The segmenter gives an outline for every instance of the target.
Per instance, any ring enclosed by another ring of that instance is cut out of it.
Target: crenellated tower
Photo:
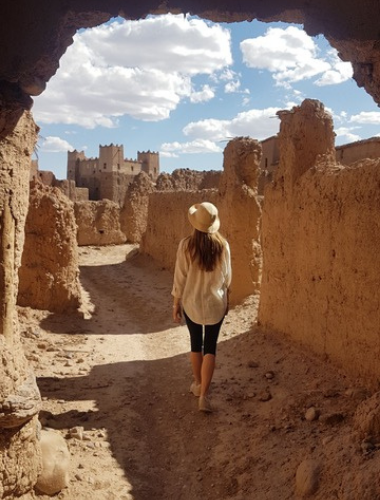
[[[75,150],[70,152],[68,152],[67,171],[67,179],[70,180],[77,182],[78,176],[78,172],[79,166],[81,161],[86,159],[84,152],[85,151],[79,151]]]
[[[114,145],[112,144],[108,146],[99,146],[99,171],[108,173],[113,172],[117,172],[121,170],[123,166],[124,162],[124,151],[122,145]]]
[[[141,170],[147,173],[154,180],[156,180],[160,172],[159,163],[159,153],[147,151],[148,152],[138,152],[137,160],[141,162],[142,166]]]

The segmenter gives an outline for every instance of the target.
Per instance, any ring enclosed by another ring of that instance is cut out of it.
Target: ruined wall
[[[340,146],[336,148],[336,158],[338,162],[344,165],[349,165],[357,161],[361,160],[365,158],[375,159],[380,158],[380,137],[374,137],[367,140],[358,141],[347,145]]]
[[[0,121],[0,231],[1,235],[0,262],[0,340],[1,344],[0,383],[1,422],[10,415],[18,420],[20,404],[3,404],[8,396],[20,392],[18,400],[24,401],[25,391],[20,389],[27,378],[24,359],[21,353],[14,307],[17,293],[17,274],[23,239],[23,218],[26,214],[27,194],[26,171],[30,165],[30,157],[36,135],[32,122],[22,111],[31,107],[29,95],[39,95],[58,68],[60,58],[70,44],[77,29],[97,25],[121,14],[131,19],[143,18],[149,13],[188,12],[216,21],[233,21],[257,19],[272,21],[296,22],[302,24],[307,33],[313,36],[323,33],[339,53],[342,59],[353,63],[354,80],[380,103],[380,54],[379,35],[380,11],[372,0],[333,2],[329,0],[276,0],[272,2],[253,1],[236,3],[231,0],[217,3],[213,1],[164,3],[160,0],[156,2],[130,2],[126,0],[68,0],[64,5],[58,0],[33,0],[32,9],[30,4],[17,2],[4,2],[1,8],[2,29],[0,33],[0,92],[1,98]],[[19,495],[31,488],[36,473],[38,449],[35,445],[36,436],[33,415],[38,405],[33,401],[23,409],[29,408],[27,418],[32,418],[26,426],[0,432],[0,498]]]
[[[252,139],[239,137],[230,142],[224,150],[223,174],[219,176],[220,182],[219,189],[171,191],[159,191],[149,195],[149,203],[147,229],[142,239],[141,251],[150,255],[164,267],[173,270],[175,262],[176,252],[180,239],[191,233],[192,229],[187,217],[188,208],[193,204],[208,200],[218,207],[221,218],[221,232],[228,240],[230,245],[233,273],[231,288],[231,303],[239,303],[249,295],[259,291],[261,271],[260,222],[261,210],[257,193],[258,174],[261,157],[261,147],[259,142]],[[191,177],[190,172],[185,171],[185,181]]]
[[[74,311],[80,306],[80,296],[78,257],[76,238],[76,224],[74,215],[73,204],[59,189],[45,186],[38,182],[33,184],[30,193],[30,200],[28,213],[25,226],[25,241],[22,259],[22,264],[19,270],[19,284],[18,303],[21,305],[60,313]]]
[[[328,356],[358,377],[365,377],[376,384],[380,374],[378,355],[380,347],[379,331],[380,319],[379,305],[380,259],[379,255],[380,235],[379,213],[380,203],[380,161],[366,161],[352,168],[336,165],[333,143],[332,119],[317,101],[307,101],[293,112],[282,116],[280,133],[281,143],[280,175],[273,185],[266,187],[262,223],[262,240],[264,264],[259,313],[259,321],[266,328],[278,330],[311,347],[317,352]],[[314,162],[310,154],[311,144],[320,146],[314,148]]]
[[[85,201],[89,199],[89,192],[87,188],[77,188],[74,181],[70,180],[54,180],[53,187],[59,188],[63,194],[64,194],[72,201]]]
[[[240,302],[246,297],[257,292],[260,288],[262,260],[260,237],[261,208],[258,196],[258,181],[262,151],[260,142],[248,137],[238,137],[229,142],[224,151],[223,174],[220,181],[219,192],[222,198],[220,213],[230,245],[233,271],[233,280],[231,286],[232,297],[235,302]]]
[[[75,217],[78,228],[77,233],[77,239],[78,245],[99,245],[122,244],[126,242],[126,235],[121,231],[120,224],[120,209],[117,204],[108,200],[97,201],[77,202],[74,205]]]
[[[167,269],[174,270],[177,248],[180,240],[192,233],[192,227],[189,222],[187,214],[189,207],[196,203],[200,203],[204,201],[208,201],[214,203],[219,209],[221,200],[217,190],[204,190],[202,191],[188,191],[176,192],[172,191],[162,192],[154,192],[149,197],[149,204],[147,226],[145,234],[143,235],[140,248],[142,252],[151,256],[162,266]],[[225,226],[222,220],[221,223],[220,233],[225,234]]]
[[[16,307],[18,280],[18,272],[24,240],[24,224],[28,206],[29,180],[32,152],[37,139],[37,128],[29,112],[22,112],[22,106],[8,109],[3,98],[1,110],[1,118],[8,117],[4,122],[8,128],[6,137],[0,133],[0,314],[0,498],[14,498],[30,490],[35,484],[40,468],[40,452],[37,439],[38,433],[38,421],[37,416],[41,406],[40,395],[33,375],[26,361],[21,347],[19,326]]]
[[[124,206],[123,205],[127,191],[130,184],[133,180],[135,176],[116,172],[100,172],[99,177],[99,199],[107,199],[112,201],[116,203],[120,206]]]
[[[171,173],[173,174],[163,173],[158,176],[156,183],[157,190],[197,190],[218,188],[222,171],[198,171],[192,170],[185,168],[187,169],[176,169]]]
[[[124,204],[120,211],[120,222],[121,230],[126,236],[128,242],[133,243],[140,243],[142,236],[146,232],[147,223],[149,199],[150,194],[154,191],[154,186],[148,174],[142,172],[135,177],[126,194]]]

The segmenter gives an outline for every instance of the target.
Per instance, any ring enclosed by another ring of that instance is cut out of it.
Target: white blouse
[[[231,281],[231,262],[230,249],[227,241],[220,261],[217,265],[214,270],[210,272],[202,271],[197,264],[192,262],[185,251],[186,245],[185,238],[180,241],[177,252],[172,293],[173,296],[181,300],[183,309],[187,315],[193,322],[204,325],[210,325],[218,323],[225,315],[227,307],[227,289],[230,285]]]

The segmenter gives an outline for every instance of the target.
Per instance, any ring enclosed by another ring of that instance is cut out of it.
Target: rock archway
[[[216,21],[232,22],[256,19],[263,21],[279,21],[303,23],[305,31],[310,35],[324,34],[329,41],[339,52],[342,59],[353,63],[355,81],[380,104],[380,49],[379,36],[380,12],[374,0],[335,2],[328,0],[275,0],[269,3],[258,0],[242,0],[237,4],[232,0],[203,0],[199,2],[192,0],[150,0],[137,3],[130,0],[67,0],[64,4],[59,0],[34,0],[26,5],[18,1],[5,3],[0,8],[1,28],[0,35],[0,159],[0,341],[2,362],[0,366],[0,449],[0,498],[20,495],[33,487],[39,468],[37,416],[39,408],[39,398],[21,349],[15,306],[18,286],[17,275],[23,243],[23,230],[27,208],[29,166],[38,131],[30,113],[33,102],[31,96],[39,95],[58,68],[60,58],[70,44],[77,29],[94,26],[118,15],[131,19],[143,18],[150,13],[187,12]]]

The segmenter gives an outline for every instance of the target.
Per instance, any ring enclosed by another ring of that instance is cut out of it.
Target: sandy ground
[[[282,500],[298,498],[297,491],[312,492],[315,499],[372,500],[380,498],[379,479],[380,462],[376,446],[363,446],[363,440],[354,428],[353,417],[358,404],[369,395],[327,361],[316,357],[278,335],[263,332],[256,326],[256,302],[254,297],[230,311],[223,326],[218,347],[217,364],[211,395],[215,413],[205,415],[197,410],[197,399],[188,392],[191,380],[187,327],[173,324],[171,317],[171,297],[172,275],[138,253],[137,248],[130,245],[106,247],[84,247],[80,249],[81,280],[85,301],[82,313],[76,316],[57,315],[20,307],[23,342],[27,356],[34,368],[43,400],[43,409],[40,418],[43,427],[56,430],[64,436],[71,454],[71,484],[54,497],[67,500],[224,500]],[[295,475],[302,462],[304,474]]]

